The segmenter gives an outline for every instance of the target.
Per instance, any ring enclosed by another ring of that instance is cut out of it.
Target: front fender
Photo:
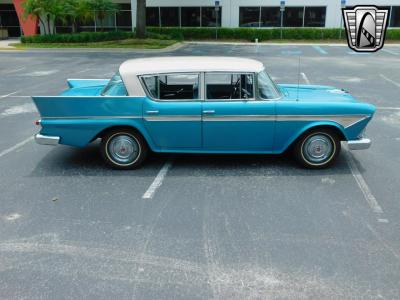
[[[275,140],[274,146],[275,144],[274,152],[281,153],[285,151],[303,134],[310,129],[324,126],[325,127],[331,127],[336,129],[340,131],[347,140],[346,131],[343,126],[333,121],[315,121],[306,123],[301,121],[295,122],[287,122],[283,121],[276,127]]]

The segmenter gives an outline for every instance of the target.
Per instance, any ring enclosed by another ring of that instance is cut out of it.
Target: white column
[[[135,0],[131,0],[131,11],[132,27],[132,32],[136,27],[136,15],[137,5],[137,1]]]

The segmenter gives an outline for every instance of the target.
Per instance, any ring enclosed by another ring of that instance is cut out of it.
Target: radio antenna
[[[297,88],[297,92],[296,101],[299,101],[299,92],[300,76],[300,56],[299,54],[298,61],[298,77]]]

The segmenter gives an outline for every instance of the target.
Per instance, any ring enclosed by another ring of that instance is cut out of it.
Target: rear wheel
[[[340,151],[341,147],[340,140],[337,134],[333,130],[325,129],[316,129],[308,132],[301,137],[296,143],[294,149],[296,158],[300,164],[304,167],[312,169],[320,169],[325,168],[331,165],[335,160]]]
[[[107,164],[116,169],[133,169],[138,168],[142,164],[146,157],[148,152],[148,147],[142,136],[134,130],[127,128],[117,128],[107,132],[102,138],[101,147],[102,156]]]

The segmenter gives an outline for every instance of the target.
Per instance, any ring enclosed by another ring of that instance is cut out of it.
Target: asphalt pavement
[[[387,45],[375,54],[356,54],[346,46],[312,45],[242,45],[188,44],[178,49],[161,53],[120,51],[38,50],[0,52],[0,299],[328,299],[400,299],[400,294],[400,58],[400,45]],[[263,61],[275,82],[331,85],[348,90],[360,100],[376,105],[377,113],[366,130],[373,143],[370,149],[358,152],[343,150],[335,166],[325,170],[307,170],[299,168],[290,155],[174,155],[152,154],[141,169],[132,171],[112,171],[102,162],[97,142],[83,149],[60,146],[42,146],[35,144],[32,137],[38,130],[33,121],[39,117],[30,95],[54,95],[65,89],[67,78],[109,78],[125,59],[158,55],[224,55],[254,58]]]

